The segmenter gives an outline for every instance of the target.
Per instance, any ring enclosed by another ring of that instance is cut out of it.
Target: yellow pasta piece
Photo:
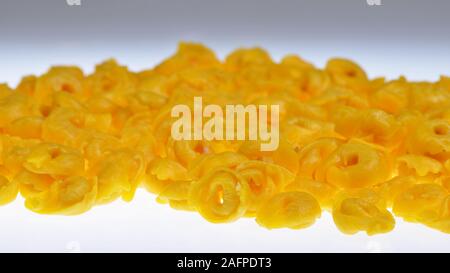
[[[282,191],[295,177],[290,171],[280,166],[266,162],[256,161],[246,161],[237,166],[236,170],[244,179],[248,184],[250,195],[250,204],[247,210],[247,215],[254,215],[261,204],[274,195]]]
[[[100,132],[90,131],[85,131],[81,136],[76,146],[79,149],[90,166],[95,166],[109,154],[113,151],[119,149],[123,148],[119,138],[112,135],[105,134]]]
[[[18,183],[14,181],[10,181],[5,177],[2,175],[0,175],[0,206],[3,205],[7,204],[15,200],[17,195],[19,191]]]
[[[26,139],[31,138],[36,139],[40,139],[42,134],[42,128],[43,118],[38,116],[26,116],[21,118],[16,119],[8,124],[5,128],[5,132],[10,135],[20,137]]]
[[[1,136],[0,139],[0,149],[1,155],[0,162],[0,166],[3,165],[3,173],[10,178],[14,177],[15,175],[23,169],[23,164],[26,158],[31,151],[34,146],[39,144],[41,141],[32,139],[28,140],[25,140],[17,137]]]
[[[300,163],[299,172],[302,176],[307,176],[311,178],[315,178],[316,172],[321,165],[324,160],[326,159],[341,145],[342,141],[338,139],[332,138],[321,138],[310,143],[304,146],[299,152]]]
[[[367,145],[359,143],[344,143],[327,158],[317,172],[316,178],[327,182],[340,188],[349,189],[362,188],[372,186],[383,182],[389,178],[391,174],[390,167],[383,154]]]
[[[207,172],[213,169],[220,167],[225,167],[229,168],[234,169],[240,164],[248,160],[248,158],[241,154],[233,152],[223,152],[225,153],[211,154],[206,154],[197,158],[195,161],[191,162],[189,173],[194,177],[200,178],[204,176]]]
[[[26,157],[23,164],[24,168],[31,172],[41,174],[48,174],[58,176],[66,176],[83,175],[86,170],[86,163],[84,157],[76,150],[56,144],[42,143],[44,144],[39,144],[32,148],[30,152]]]
[[[277,194],[265,203],[258,211],[256,216],[256,220],[260,225],[269,229],[280,228],[284,228],[299,229],[306,228],[314,224],[317,218],[320,218],[321,214],[321,209],[319,204],[315,198],[309,194],[304,192],[295,191],[291,192],[285,192]]]
[[[410,97],[411,104],[410,107],[418,110],[422,112],[426,112],[431,111],[437,109],[444,109],[450,106],[449,102],[450,94],[438,87],[434,83],[426,82],[414,82],[410,84],[411,88]]]
[[[214,53],[209,49],[200,44],[190,43],[185,43],[181,42],[178,47],[178,52],[173,56],[157,66],[155,70],[163,75],[169,75],[180,70],[182,70],[194,67],[208,68],[213,67],[219,65],[219,62],[216,57]]]
[[[450,196],[447,196],[442,203],[439,212],[437,220],[428,223],[428,226],[446,233],[450,233]]]
[[[10,92],[10,94],[0,99],[0,128],[4,128],[14,121],[18,119],[26,116],[31,114],[30,111],[30,105],[31,103],[28,98],[24,95],[20,93],[16,92]]]
[[[289,170],[295,175],[298,171],[299,165],[298,160],[298,156],[296,153],[292,144],[286,141],[280,140],[279,147],[274,151],[260,151],[260,141],[247,141],[241,145],[238,152],[241,153],[250,159],[256,160],[260,160],[276,164],[281,166]]]
[[[407,140],[407,149],[409,153],[430,156],[442,161],[446,160],[450,158],[450,123],[445,120],[430,120],[419,124],[416,129],[411,136]]]
[[[87,178],[74,176],[61,180],[54,181],[50,187],[45,191],[31,196],[26,199],[25,206],[29,209],[37,213],[46,214],[51,214],[74,215],[85,212],[91,208],[95,203],[97,192],[97,188],[96,179],[89,179]]]
[[[32,93],[33,98],[37,100],[39,104],[45,104],[49,102],[53,93],[58,92],[64,92],[72,94],[81,94],[84,90],[83,82],[84,78],[83,72],[77,67],[60,66],[58,67],[52,67],[46,74],[42,76],[37,79],[35,87]]]
[[[231,69],[238,69],[246,66],[259,65],[264,65],[273,63],[272,59],[266,51],[260,48],[252,48],[248,49],[239,49],[235,51],[226,58],[225,65]]]
[[[189,197],[189,192],[192,182],[193,181],[173,181],[165,186],[161,191],[158,196],[159,201],[165,200],[176,201],[188,201]]]
[[[208,172],[199,181],[194,181],[190,189],[189,200],[194,208],[207,220],[214,223],[219,223],[235,221],[246,213],[250,203],[250,189],[244,177],[234,171],[227,168],[216,168]]]
[[[337,58],[329,60],[327,64],[325,69],[331,76],[333,80],[337,85],[347,87],[353,89],[358,92],[367,92],[368,86],[368,79],[366,74],[363,69],[356,64],[349,60],[341,59]]]
[[[54,110],[49,114],[44,121],[42,125],[42,139],[45,141],[52,142],[69,146],[75,146],[78,142],[82,135],[84,126],[84,117],[83,113],[78,110],[70,108],[58,108]]]
[[[419,176],[423,179],[428,178],[433,180],[443,171],[442,164],[438,161],[432,158],[419,155],[408,154],[397,157],[397,168],[399,175],[404,176]]]
[[[450,176],[444,176],[440,178],[440,181],[442,185],[445,189],[450,192]]]
[[[392,207],[394,201],[397,196],[405,191],[412,186],[421,182],[416,177],[410,176],[397,176],[389,180],[380,184],[374,186],[373,189],[382,198],[385,200],[388,207]]]
[[[13,91],[8,85],[4,83],[0,83],[0,99],[2,99],[9,96]]]
[[[175,161],[168,159],[156,159],[150,163],[147,168],[144,183],[144,185],[148,191],[158,194],[162,191],[169,185],[175,182],[188,180],[189,175],[186,169],[180,164]]]
[[[128,70],[125,66],[120,66],[115,60],[111,59],[97,66],[95,72],[86,79],[89,92],[93,95],[100,95],[111,102],[115,105],[121,107],[125,107],[129,104],[128,99],[136,91],[136,77],[131,73]]]
[[[403,110],[408,107],[409,103],[409,96],[411,87],[406,81],[402,80],[396,80],[386,84],[382,86],[378,89],[374,91],[370,98],[371,105],[388,113],[393,114],[399,114]]]
[[[144,176],[146,166],[145,161],[142,155],[134,151],[128,150],[119,150],[107,155],[107,157],[91,170],[92,175],[96,175],[98,179],[97,188],[97,194],[96,203],[103,204],[111,202],[115,200],[119,197],[126,201],[130,201],[133,199],[136,189],[142,181]]]
[[[202,141],[195,140],[187,141],[186,140],[174,141],[173,139],[169,139],[168,148],[168,152],[170,157],[178,161],[184,166],[188,166],[201,155],[206,154],[211,152],[211,149],[208,144]]]
[[[372,143],[389,147],[395,147],[400,145],[404,132],[404,131],[400,124],[395,118],[394,116],[388,114],[383,111],[375,109],[360,110],[350,107],[345,106],[336,108],[332,119],[336,126],[335,131],[348,138],[359,138]]]
[[[397,196],[394,201],[393,207],[393,211],[396,215],[405,219],[406,221],[417,222],[425,224],[435,221],[439,219],[439,210],[448,194],[446,190],[441,186],[437,184],[418,184],[409,188]]]
[[[55,180],[51,175],[45,174],[39,174],[28,171],[24,169],[17,174],[14,178],[14,182],[19,185],[20,192],[23,197],[26,198],[39,194],[48,190],[54,182]]]
[[[395,227],[395,221],[391,213],[386,209],[384,201],[375,193],[371,191],[364,191],[352,193],[343,193],[338,196],[333,207],[333,218],[336,225],[343,233],[352,234],[363,231],[370,235],[389,232]]]
[[[336,187],[332,185],[322,181],[314,180],[308,177],[302,177],[298,176],[295,181],[287,185],[284,189],[286,191],[302,191],[306,192],[310,194],[316,198],[320,205],[324,209],[331,209],[333,202],[334,197],[338,191]]]
[[[384,77],[370,78],[359,64],[340,58],[330,59],[323,68],[317,67],[296,55],[288,55],[276,62],[263,48],[241,48],[232,52],[222,60],[210,49],[201,44],[181,42],[175,54],[154,67],[135,72],[111,58],[96,66],[94,72],[86,75],[76,66],[54,66],[42,75],[24,77],[15,89],[0,83],[0,206],[12,202],[20,191],[28,209],[41,214],[75,215],[85,212],[94,206],[108,203],[120,198],[130,202],[140,186],[156,196],[156,201],[178,210],[196,212],[212,223],[233,222],[242,217],[253,217],[262,227],[300,229],[312,225],[321,214],[321,209],[330,210],[337,228],[348,235],[363,231],[370,235],[388,232],[394,228],[395,221],[388,209],[408,221],[420,223],[450,234],[450,77],[443,76],[436,82],[412,82],[402,76],[388,82]],[[226,110],[238,105],[244,108],[245,128],[244,139],[231,136],[227,132],[239,133],[239,114],[228,117]],[[182,128],[191,136],[182,139],[172,134],[173,124],[181,120],[191,125]],[[277,147],[271,151],[262,151],[268,135]],[[203,134],[213,127],[217,134],[213,137],[198,136],[199,132]],[[257,106],[257,124],[253,124],[252,106]],[[175,109],[183,109],[183,117],[176,117]]]

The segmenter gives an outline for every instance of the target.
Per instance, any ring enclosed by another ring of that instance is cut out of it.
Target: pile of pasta
[[[64,66],[52,67],[45,75],[24,77],[16,89],[0,84],[0,204],[10,203],[20,194],[25,200],[26,209],[42,214],[75,215],[88,211],[94,206],[110,203],[120,198],[126,201],[132,200],[137,188],[143,187],[155,195],[158,202],[176,209],[196,212],[212,223],[232,222],[242,217],[253,217],[262,227],[299,229],[311,226],[325,210],[330,212],[338,229],[347,234],[365,232],[370,235],[392,231],[395,225],[394,215],[448,233],[450,229],[450,78],[442,76],[437,82],[411,82],[402,77],[389,81],[382,78],[369,79],[361,67],[349,60],[332,58],[322,70],[294,55],[288,55],[278,62],[273,61],[267,52],[260,48],[240,49],[233,52],[222,61],[209,49],[200,44],[181,42],[176,53],[152,69],[134,73],[112,59],[98,65],[92,74],[86,76],[78,67]],[[276,151],[260,151],[260,141],[218,141],[172,140],[170,131],[172,123],[171,108],[178,104],[191,105],[195,96],[201,96],[204,102],[224,106],[228,104],[280,105],[280,143]]]

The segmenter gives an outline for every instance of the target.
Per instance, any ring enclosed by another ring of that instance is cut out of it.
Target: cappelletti
[[[347,234],[365,232],[370,235],[392,231],[395,225],[394,215],[448,233],[450,227],[450,78],[443,76],[437,82],[412,82],[403,77],[398,79],[370,78],[360,66],[348,59],[330,59],[324,68],[319,68],[295,55],[289,55],[276,62],[262,48],[244,48],[236,50],[223,60],[218,59],[213,51],[200,44],[181,42],[176,53],[155,67],[136,73],[110,59],[97,66],[93,74],[85,75],[78,67],[64,66],[52,67],[45,75],[25,77],[15,89],[0,83],[0,206],[13,202],[19,193],[25,200],[25,207],[36,213],[71,215],[83,213],[94,207],[121,199],[131,201],[137,189],[142,187],[154,195],[159,203],[169,205],[174,209],[197,212],[208,221],[215,223],[233,222],[242,217],[253,217],[262,227],[300,229],[312,226],[324,210],[330,212],[338,229]],[[260,140],[174,140],[171,135],[171,108],[178,104],[192,105],[193,97],[202,97],[204,102],[224,107],[231,104],[279,105],[279,147],[273,151],[260,151]]]

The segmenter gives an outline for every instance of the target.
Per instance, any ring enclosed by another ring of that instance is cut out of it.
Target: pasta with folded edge
[[[18,195],[25,199],[25,207],[39,214],[76,215],[117,200],[131,201],[137,189],[142,187],[156,196],[158,203],[180,210],[197,212],[209,222],[220,223],[233,222],[242,217],[252,217],[263,227],[300,229],[313,225],[325,209],[330,212],[338,229],[347,234],[362,232],[372,235],[391,231],[395,225],[394,215],[410,222],[416,222],[450,234],[450,78],[443,76],[436,82],[413,82],[402,76],[397,79],[370,78],[363,68],[352,61],[340,58],[330,59],[322,69],[295,55],[287,55],[277,62],[262,48],[240,48],[221,60],[207,47],[194,43],[180,43],[176,53],[153,68],[135,72],[111,59],[97,65],[93,73],[86,75],[75,66],[55,66],[41,76],[25,76],[15,89],[0,83],[0,206],[14,201]],[[173,106],[184,103],[192,110],[194,97],[202,97],[204,103],[217,105],[223,110],[229,104],[280,106],[279,145],[275,151],[260,151],[262,140],[176,140],[170,135],[174,119],[170,114]]]

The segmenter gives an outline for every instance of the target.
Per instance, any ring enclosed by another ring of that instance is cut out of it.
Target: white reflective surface
[[[334,225],[331,216],[326,212],[314,226],[304,230],[266,230],[258,226],[253,219],[243,219],[231,224],[219,225],[210,224],[196,214],[178,211],[156,203],[153,196],[141,189],[132,203],[117,202],[98,207],[83,215],[70,217],[36,215],[24,208],[22,198],[0,209],[0,252],[18,251],[59,252],[118,252],[315,252],[450,252],[450,236],[416,224],[405,223],[398,219],[395,230],[387,234],[369,237],[364,234],[349,236],[341,234]],[[440,74],[450,74],[450,54],[446,45],[432,44],[425,47],[402,44],[385,45],[355,41],[351,43],[339,42],[279,43],[264,39],[245,39],[219,42],[215,40],[202,39],[193,34],[182,38],[190,40],[201,40],[218,52],[221,58],[239,45],[261,45],[266,47],[277,61],[287,53],[297,53],[321,67],[332,55],[352,58],[363,66],[371,77],[384,75],[391,79],[403,74],[412,80],[436,80]],[[82,44],[64,43],[49,45],[0,44],[0,82],[8,82],[14,87],[22,76],[32,73],[39,74],[45,72],[51,64],[73,64],[81,66],[87,72],[91,72],[96,63],[113,56],[134,71],[151,67],[174,52],[177,39],[160,40],[136,43],[118,43],[113,46],[104,43]]]

